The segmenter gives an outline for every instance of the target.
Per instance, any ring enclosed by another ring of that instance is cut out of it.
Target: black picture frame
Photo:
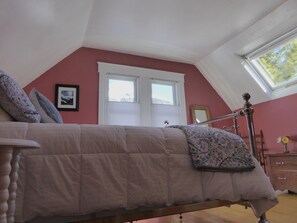
[[[56,108],[60,111],[79,111],[79,85],[58,84],[57,84],[55,86],[55,104]]]

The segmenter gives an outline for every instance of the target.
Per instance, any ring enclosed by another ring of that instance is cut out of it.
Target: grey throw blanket
[[[200,127],[196,125],[181,126],[178,125],[174,126],[169,126],[171,127],[180,129],[185,133],[189,147],[194,167],[200,170],[211,171],[231,172],[240,171],[245,171],[252,170],[255,166],[251,154],[248,149],[242,138],[237,135],[230,133],[220,129],[207,127]]]

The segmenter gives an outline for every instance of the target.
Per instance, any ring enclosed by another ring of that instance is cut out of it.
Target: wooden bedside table
[[[29,149],[38,148],[41,146],[34,141],[30,140],[18,139],[0,138],[0,223],[14,223],[15,204],[16,192],[17,188],[18,170],[19,166],[18,165],[20,150],[25,149]]]
[[[271,154],[267,155],[268,166],[269,174],[271,181],[275,189],[284,190],[288,190],[297,193],[297,153],[279,153],[277,154]]]

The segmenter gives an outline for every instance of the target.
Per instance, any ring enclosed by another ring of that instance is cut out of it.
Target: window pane
[[[108,89],[109,87],[108,94],[108,101],[121,102],[135,102],[136,100],[136,96],[135,92],[136,86],[136,81],[134,80],[128,80],[112,78],[109,78],[108,81]]]
[[[284,44],[278,46],[264,54],[258,57],[251,61],[252,63],[258,70],[262,75],[266,81],[272,88],[276,88],[282,84],[296,80],[297,74],[297,38],[296,38]]]
[[[175,104],[175,98],[174,83],[172,84],[154,83],[152,83],[152,103],[155,104],[176,105]]]

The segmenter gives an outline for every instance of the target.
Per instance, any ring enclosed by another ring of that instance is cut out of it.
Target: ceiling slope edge
[[[66,1],[53,0],[49,1],[38,1],[28,0],[17,2],[11,1],[1,2],[0,12],[3,20],[0,20],[0,27],[6,28],[1,34],[1,39],[0,43],[1,49],[0,53],[1,69],[5,71],[23,87],[24,87],[37,78],[49,69],[82,46],[89,17],[92,8],[93,0],[87,0],[83,1],[77,0],[71,0],[71,8]],[[6,24],[9,20],[9,26]]]
[[[297,25],[297,1],[293,0],[289,0],[257,22],[243,31],[210,54],[199,61],[195,65],[230,108],[232,110],[234,110],[242,107],[243,103],[241,95],[245,92],[249,92],[251,95],[251,103],[256,104],[268,101],[274,99],[270,94],[265,93],[247,71],[242,64],[242,60],[240,56],[246,54],[276,37],[288,30]]]

